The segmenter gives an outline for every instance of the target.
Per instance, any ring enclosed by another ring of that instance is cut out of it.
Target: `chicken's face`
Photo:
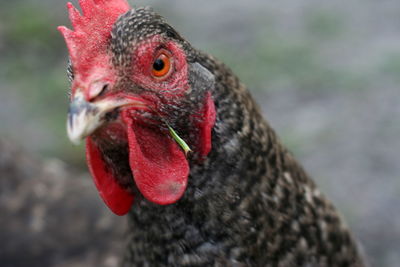
[[[120,215],[128,212],[136,195],[140,194],[149,201],[162,205],[174,203],[182,197],[186,188],[189,171],[189,163],[185,153],[170,134],[169,129],[174,128],[193,150],[190,158],[203,158],[211,151],[211,130],[215,121],[215,110],[210,91],[214,84],[214,77],[208,70],[194,60],[190,47],[160,16],[148,9],[130,10],[125,0],[80,0],[83,16],[70,4],[68,4],[74,31],[59,27],[68,45],[71,62],[71,100],[67,125],[69,138],[75,143],[86,137],[87,161],[96,185],[103,199],[113,212]]]

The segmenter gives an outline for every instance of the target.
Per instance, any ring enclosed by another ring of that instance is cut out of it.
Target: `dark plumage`
[[[263,118],[257,105],[245,87],[229,68],[214,58],[195,49],[157,14],[148,8],[138,8],[122,15],[114,24],[108,49],[119,78],[116,87],[126,89],[139,95],[156,94],[159,100],[158,108],[162,114],[168,114],[162,120],[156,114],[148,114],[147,118],[156,119],[155,126],[161,133],[165,128],[165,120],[195,149],[199,138],[193,116],[199,115],[207,92],[210,92],[215,105],[216,119],[212,131],[212,150],[205,158],[196,148],[188,157],[190,172],[185,193],[177,202],[166,206],[157,204],[143,196],[132,181],[124,142],[112,156],[107,151],[118,146],[113,142],[98,141],[98,145],[103,154],[103,158],[108,158],[112,166],[120,164],[126,167],[112,167],[115,171],[124,170],[123,178],[116,178],[121,186],[135,194],[135,201],[129,214],[129,240],[123,262],[125,266],[363,266],[354,240],[332,204],[325,198],[295,159],[282,145],[273,130]],[[143,85],[133,84],[129,78],[130,68],[137,59],[131,54],[156,35],[166,42],[174,43],[183,50],[186,57],[190,90],[182,97],[171,102],[168,98]],[[132,182],[127,184],[126,177]]]

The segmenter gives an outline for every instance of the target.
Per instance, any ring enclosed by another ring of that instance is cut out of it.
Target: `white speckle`
[[[300,231],[299,223],[297,221],[293,221],[291,227],[293,231],[298,232]]]
[[[290,173],[288,172],[284,172],[284,177],[286,181],[290,184],[294,182],[293,181]]]
[[[226,143],[224,145],[224,151],[225,149],[228,153],[235,152],[239,146],[239,142],[237,137],[235,137],[233,138]]]
[[[313,194],[315,197],[320,197],[321,196],[321,192],[317,189],[314,189]]]
[[[308,201],[311,205],[313,203],[312,198],[312,193],[309,187],[307,186],[304,187],[304,192],[307,203]]]
[[[322,234],[322,238],[323,240],[327,240],[327,225],[325,221],[321,220],[319,222],[319,226],[321,230]]]
[[[300,238],[298,245],[302,250],[306,250],[308,249],[308,245],[307,242],[303,236],[302,238]]]

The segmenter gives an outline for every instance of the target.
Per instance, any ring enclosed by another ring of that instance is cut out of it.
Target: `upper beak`
[[[104,99],[94,102],[90,102],[86,101],[84,96],[78,89],[70,104],[68,113],[67,126],[67,130],[68,136],[72,143],[79,144],[81,140],[90,135],[105,122],[105,115],[118,107],[129,106],[140,108],[146,108],[145,104],[141,99],[134,97],[115,97],[108,99]]]

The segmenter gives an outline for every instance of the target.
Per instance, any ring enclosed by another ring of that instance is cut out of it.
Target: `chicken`
[[[302,168],[280,142],[274,131],[263,118],[259,108],[245,87],[228,67],[213,57],[197,50],[150,8],[131,9],[125,0],[80,0],[82,15],[69,2],[68,7],[74,31],[63,27],[59,28],[66,41],[70,57],[71,100],[67,125],[69,138],[76,143],[86,138],[87,163],[97,188],[106,205],[117,215],[129,214],[129,228],[128,243],[123,261],[124,266],[364,266],[355,241],[333,206],[318,189]]]

